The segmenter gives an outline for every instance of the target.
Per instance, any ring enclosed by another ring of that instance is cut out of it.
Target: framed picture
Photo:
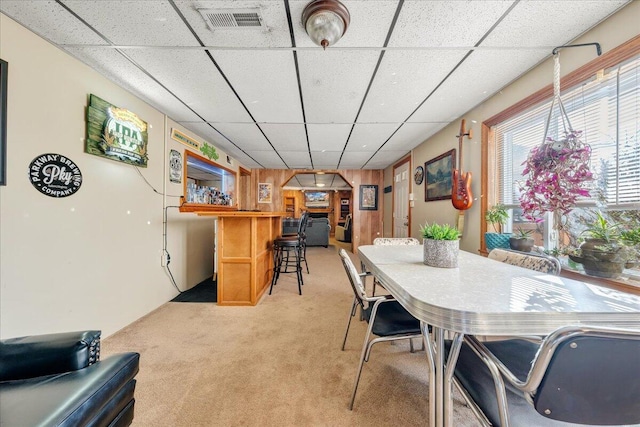
[[[272,203],[272,184],[268,183],[258,183],[258,203]]]
[[[453,149],[443,154],[430,160],[425,163],[425,201],[429,201],[450,199],[452,195],[452,172],[455,167],[455,160],[456,150]]]
[[[0,59],[0,185],[6,185],[7,147],[6,131],[7,125],[6,121],[7,117],[7,96],[8,74],[8,63]]]
[[[360,210],[378,210],[378,185],[360,185],[359,190],[359,198]]]

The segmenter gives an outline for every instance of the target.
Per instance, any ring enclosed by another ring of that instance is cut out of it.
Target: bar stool
[[[273,287],[276,283],[281,273],[296,273],[299,293],[301,296],[301,286],[303,285],[302,268],[302,261],[306,262],[305,255],[306,237],[304,232],[309,213],[304,212],[301,217],[296,234],[286,235],[280,236],[273,241],[273,257],[274,261],[273,274],[269,294],[271,295]]]
[[[290,237],[297,236],[301,239],[302,245],[300,256],[300,263],[304,262],[307,274],[309,274],[309,269],[308,264],[306,258],[306,230],[309,219],[309,214],[307,211],[303,211],[301,215],[300,219],[296,233],[284,233],[279,237]]]

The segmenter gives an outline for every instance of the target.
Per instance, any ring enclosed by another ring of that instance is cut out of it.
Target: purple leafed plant
[[[581,131],[565,132],[565,137],[559,140],[547,137],[544,143],[531,150],[526,161],[521,164],[525,166],[522,175],[528,177],[520,187],[521,192],[520,201],[524,217],[532,221],[541,222],[544,212],[553,212],[560,215],[565,215],[571,211],[575,205],[578,197],[589,197],[590,193],[586,186],[593,178],[590,168],[591,147],[580,140]]]

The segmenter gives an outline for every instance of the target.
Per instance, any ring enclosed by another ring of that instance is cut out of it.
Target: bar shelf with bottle
[[[237,210],[236,172],[216,164],[201,156],[186,150],[184,164],[184,189],[183,202],[180,208],[180,212],[209,211],[224,211]]]

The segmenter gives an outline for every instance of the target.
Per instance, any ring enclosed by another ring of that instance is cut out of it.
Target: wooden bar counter
[[[282,228],[281,220],[287,213],[269,212],[195,212],[200,216],[212,216],[218,218],[218,227],[216,239],[217,263],[217,305],[235,305],[239,306],[256,305],[263,294],[269,287],[272,275],[273,252],[272,245],[275,238],[280,235]]]

